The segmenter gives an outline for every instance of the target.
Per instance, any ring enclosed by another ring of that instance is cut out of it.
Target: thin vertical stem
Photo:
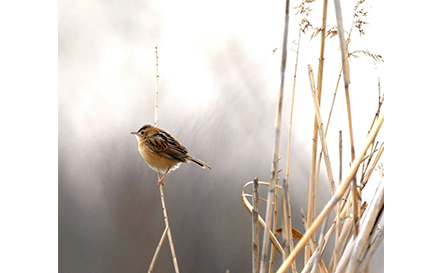
[[[312,142],[311,154],[310,173],[309,190],[309,194],[307,216],[307,225],[309,228],[315,218],[316,210],[316,200],[318,188],[318,179],[316,169],[317,145],[317,138],[318,130],[316,116],[315,117]],[[322,24],[321,29],[321,37],[320,52],[318,68],[318,79],[317,86],[318,88],[317,93],[319,104],[321,103],[322,86],[323,72],[324,62],[325,40],[326,29],[327,13],[327,6],[328,0],[323,0]],[[305,262],[306,264],[310,257],[310,251],[307,247],[305,250]],[[313,236],[313,242],[316,242],[315,236]]]
[[[340,184],[342,181],[342,130],[340,130],[339,133],[339,178],[338,183]]]
[[[258,273],[259,271],[259,228],[258,224],[259,208],[259,188],[258,177],[255,177],[253,183],[253,199],[252,224],[252,250],[253,255],[252,259],[253,263],[253,273]]]
[[[335,9],[337,24],[338,34],[340,42],[342,66],[344,71],[344,77],[345,85],[348,85],[350,82],[350,73],[348,61],[348,55],[347,48],[344,35],[344,31],[342,17],[342,13],[341,9],[340,0],[334,0]]]
[[[158,66],[158,44],[155,48],[156,56],[156,73],[155,90],[155,116],[155,123],[154,123],[157,128],[158,125],[158,97],[159,93],[158,88],[159,77]]]
[[[268,260],[269,254],[269,243],[270,226],[272,222],[272,212],[277,176],[278,150],[279,152],[280,133],[282,108],[284,85],[284,80],[286,64],[287,54],[287,43],[289,20],[289,7],[290,1],[286,0],[285,13],[285,19],[283,41],[282,53],[281,62],[281,78],[279,94],[279,98],[276,117],[275,142],[273,154],[273,161],[271,170],[270,183],[268,194],[268,198],[266,210],[266,227],[264,231],[263,242],[262,255],[260,269],[260,273],[264,273],[267,267]]]
[[[288,208],[288,216],[287,214],[288,220],[289,230],[293,229],[292,228],[291,213],[291,206],[289,190],[290,159],[291,145],[291,141],[293,117],[294,103],[296,83],[298,61],[300,46],[301,32],[302,34],[301,28],[299,28],[297,48],[295,66],[294,75],[294,79],[292,92],[291,105],[289,125],[288,140],[287,154],[286,171],[287,190],[288,192],[287,196]],[[292,237],[290,240],[290,253],[293,249],[294,245],[293,238]],[[292,271],[293,273],[297,272],[296,263],[292,263]]]
[[[163,187],[163,183],[159,186],[160,192],[162,207],[164,219],[165,224],[168,229],[167,232],[170,248],[173,262],[175,270],[176,273],[179,273],[179,269],[177,259],[175,252],[172,236],[172,235],[169,223],[168,217],[165,200]],[[158,174],[158,178],[160,179],[161,177],[159,173]]]
[[[316,212],[316,200],[318,183],[318,179],[316,169],[317,145],[317,136],[318,132],[316,116],[315,117],[313,135],[312,142],[310,170],[309,193],[308,205],[307,224],[309,228],[314,219]],[[319,104],[321,103],[324,61],[325,43],[326,32],[327,10],[328,0],[323,0],[322,24],[321,29],[321,36],[320,53],[318,67],[317,93]],[[310,257],[310,253],[307,247],[306,249],[305,262],[306,263]],[[313,241],[315,241],[315,237],[313,237]]]
[[[274,212],[272,230],[272,232],[274,235],[277,227],[278,211],[278,195],[279,187],[277,187],[279,184],[279,177],[277,176],[276,184],[274,199]],[[273,272],[275,252],[275,247],[272,243],[271,248],[271,250],[269,264],[269,271],[267,272],[271,273]],[[278,176],[279,171],[277,171],[277,174]]]
[[[339,212],[336,216],[336,227],[335,244],[335,248],[333,252],[334,262],[338,260],[337,254],[338,255],[337,251],[337,247],[340,237],[342,227],[341,224],[341,217]],[[340,130],[339,133],[339,170],[338,187],[342,182],[342,130]],[[333,263],[332,268],[332,273],[335,269],[335,267],[336,263]],[[340,211],[339,208],[341,208],[341,205],[339,200],[338,206],[338,211]]]
[[[283,239],[284,237],[283,244],[284,253],[283,256],[283,261],[287,258],[290,253],[290,247],[292,239],[291,233],[291,226],[289,222],[290,221],[291,221],[288,215],[289,211],[288,192],[288,185],[287,180],[284,179],[283,182],[282,206],[283,216]],[[292,271],[297,269],[295,269],[292,265]]]
[[[176,273],[179,273],[179,269],[177,259],[175,252],[171,231],[168,218],[165,200],[164,193],[163,184],[160,184],[159,188],[163,214],[169,242],[172,258],[175,270]],[[158,46],[156,46],[156,83],[155,110],[155,126],[158,126],[158,77],[159,79],[158,70]],[[158,171],[158,179],[160,179],[161,175]],[[152,267],[150,270],[153,270],[153,264]]]
[[[348,61],[348,57],[347,46],[345,41],[343,25],[342,18],[342,13],[341,9],[340,0],[334,0],[336,15],[338,29],[338,33],[340,41],[342,63],[344,74],[344,80],[346,99],[347,110],[349,127],[350,138],[351,152],[351,159],[353,163],[355,157],[355,153],[353,135],[352,120],[350,98],[349,90],[350,78],[350,71]],[[355,236],[358,232],[359,206],[359,198],[357,190],[356,177],[352,184],[352,197],[354,201],[353,206],[355,226]]]

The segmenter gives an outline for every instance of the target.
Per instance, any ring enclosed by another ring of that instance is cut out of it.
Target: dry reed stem
[[[304,267],[301,273],[315,272],[316,271],[312,271],[312,268],[313,264],[318,257],[319,256],[318,249],[315,249]],[[328,272],[322,259],[320,259],[319,262],[319,268],[321,273],[328,273]]]
[[[274,201],[274,208],[272,224],[272,233],[275,234],[277,226],[278,206],[278,187],[275,188]],[[268,272],[270,273],[273,272],[275,249],[273,245],[271,245],[270,254],[269,264],[269,268]],[[279,169],[277,173],[276,186],[280,185],[279,184],[279,177],[278,175],[280,170]]]
[[[291,216],[291,212],[290,205],[291,207],[289,189],[289,183],[285,178],[283,181],[283,196],[282,200],[283,214],[283,228],[284,240],[283,245],[284,249],[283,262],[293,249],[293,238],[292,234],[297,230],[292,229]],[[297,273],[296,264],[295,260],[292,264],[292,273]]]
[[[242,193],[242,200],[243,204],[248,211],[252,214],[253,208],[253,207],[247,199],[246,197],[251,195],[249,195],[245,194],[244,189],[249,185],[253,183],[253,181],[250,181],[243,186]],[[283,251],[282,247],[272,232],[270,232],[269,236],[271,243],[275,246],[277,251],[282,255]],[[258,224],[264,229],[266,228],[266,224],[262,217],[258,214]],[[258,182],[259,184],[268,186],[271,184],[268,182]],[[276,187],[281,188],[281,186],[277,185],[276,186]]]
[[[380,110],[383,104],[384,100],[384,96],[380,97],[380,96],[379,94],[378,104],[378,108],[373,119],[372,126],[371,124],[370,131],[371,129],[372,128],[374,123],[378,117],[380,112]],[[378,85],[380,85],[379,81],[378,80]]]
[[[315,249],[309,259],[301,272],[302,273],[308,272],[307,273],[311,272],[315,272],[316,271],[312,271],[313,264],[319,255],[318,250],[319,249]],[[319,261],[319,269],[321,273],[328,273],[327,268],[326,270],[325,264],[321,258]]]
[[[340,214],[337,214],[336,219],[336,229],[335,244],[335,248],[333,251],[333,257],[336,262],[337,259],[337,247],[339,240],[341,232],[342,227],[341,224],[341,218]],[[340,130],[339,133],[339,170],[338,187],[341,183],[342,181],[342,130]],[[333,272],[335,268],[334,263],[333,263],[329,269]],[[342,208],[339,200],[338,207],[338,208]]]
[[[337,92],[339,85],[340,80],[342,73],[342,68],[341,68],[335,88],[333,99],[330,107],[329,116],[328,116],[326,128],[325,133],[327,135],[329,125],[331,118],[332,113],[334,106],[335,101]]]
[[[313,263],[313,267],[312,272],[316,272],[319,260],[320,259],[324,249],[325,249],[324,243],[325,243],[324,239],[325,233],[325,231],[330,215],[328,215],[322,225],[321,232],[319,237],[319,241],[318,246],[316,250],[318,253],[318,254],[314,259]]]
[[[370,153],[367,157],[367,158],[366,162],[365,160],[362,168],[361,181],[360,181],[361,183],[366,174],[367,170],[370,165],[370,163],[373,158],[374,153],[377,151],[377,145],[379,144],[377,140],[376,143],[376,144],[372,146]],[[362,213],[361,214],[362,216]]]
[[[364,146],[359,155],[352,164],[347,177],[337,190],[335,194],[329,201],[324,208],[315,221],[312,225],[306,232],[303,237],[298,243],[293,251],[290,255],[288,259],[284,261],[284,262],[278,270],[277,273],[281,273],[285,272],[290,265],[293,260],[299,255],[301,248],[305,247],[306,243],[312,236],[334,207],[338,202],[345,192],[348,186],[354,178],[358,169],[360,164],[364,157],[366,152],[372,143],[375,137],[379,131],[383,123],[384,119],[384,114],[382,113],[379,118],[374,127],[374,128],[366,140]]]
[[[318,99],[316,94],[316,90],[314,80],[313,72],[311,66],[312,65],[308,65],[308,69],[313,100],[315,108],[315,112],[317,124],[318,129],[322,146],[322,151],[324,155],[324,159],[325,163],[331,191],[331,194],[334,195],[335,193],[335,182],[334,182],[332,170],[329,156],[328,151],[327,144],[324,133],[322,120],[320,112],[320,107]]]
[[[158,99],[159,93],[158,84],[159,80],[158,63],[158,46],[157,44],[155,48],[156,56],[156,73],[155,90],[155,116],[155,123],[154,123],[157,128],[158,125]]]
[[[328,130],[335,101],[338,88],[340,80],[342,73],[342,68],[341,68],[336,85],[333,98],[330,109],[327,121],[327,123],[325,131],[325,137],[327,134]],[[315,183],[318,184],[319,174],[321,165],[320,163],[322,159],[323,154],[321,149],[319,156],[319,158],[316,165],[317,167]],[[336,241],[338,239],[338,235],[341,228],[340,225],[340,217],[337,218],[338,226]],[[341,157],[341,166],[340,171],[341,171],[340,175],[339,184],[342,180],[342,155]],[[342,147],[342,142],[341,144],[341,149]]]
[[[356,238],[352,237],[352,243],[348,244],[344,252],[336,270],[337,273],[346,272],[359,272],[368,266],[368,260],[364,262],[368,249],[370,246],[370,237],[373,233],[374,227],[380,216],[383,212],[384,204],[384,192],[383,183],[381,183],[381,188],[377,190],[369,207],[361,220],[361,231]],[[375,250],[380,242],[376,242],[375,248],[370,250],[374,252],[369,255],[373,256]],[[361,265],[363,261],[365,265]]]
[[[335,246],[334,251],[334,253],[337,255],[333,255],[330,261],[329,266],[329,270],[330,272],[334,272],[338,262],[339,262],[347,244],[351,236],[350,236],[354,226],[354,223],[352,219],[348,218],[346,219],[345,219],[339,239]]]
[[[327,14],[328,0],[323,0],[322,25],[320,29],[321,37],[320,50],[318,66],[317,90],[317,95],[319,104],[320,106],[322,95],[323,72],[324,64],[325,39],[326,37],[326,28]],[[314,178],[315,180],[315,190],[314,195],[317,195],[318,187],[319,174],[321,158],[322,158],[322,152],[316,166],[316,174]],[[314,208],[313,213],[313,219],[316,212]],[[317,140],[317,131],[316,129],[315,137]],[[315,147],[315,152],[316,154],[317,147]],[[316,115],[315,120],[316,122]],[[316,208],[316,203],[315,206]]]
[[[275,142],[273,152],[273,159],[270,178],[270,186],[268,192],[268,200],[266,210],[266,223],[267,225],[264,231],[261,263],[260,266],[260,273],[264,273],[267,268],[267,261],[269,254],[269,249],[270,225],[272,222],[272,214],[273,202],[275,193],[275,189],[277,177],[276,173],[278,168],[278,157],[280,137],[283,95],[284,91],[284,81],[286,65],[287,53],[287,42],[289,22],[289,18],[290,0],[286,0],[285,11],[283,42],[281,61],[280,76],[280,86],[277,110],[275,126]]]
[[[324,57],[325,46],[326,30],[327,12],[328,0],[323,0],[322,24],[321,29],[321,39],[320,54],[318,68],[318,74],[317,85],[319,99],[321,97],[322,87],[323,77]]]
[[[384,227],[383,224],[375,235],[373,240],[367,250],[367,252],[357,271],[358,272],[362,270],[364,268],[368,268],[368,263],[369,263],[380,244],[383,240],[384,236]]]
[[[315,253],[316,249],[313,245],[312,240],[310,237],[309,242],[305,245],[306,249],[308,246],[310,253],[311,251],[312,255],[310,255],[308,260],[306,262],[302,271],[302,272],[306,272],[305,269],[308,265],[310,267],[309,271],[310,270],[313,262],[312,258],[314,253]],[[302,206],[300,212],[300,213],[303,225],[306,231],[308,229],[307,224],[305,217],[305,216]],[[320,261],[321,268],[320,266],[320,271],[321,273],[325,273],[328,271],[327,270],[324,263],[322,259]],[[297,241],[299,242],[302,237]]]
[[[292,229],[291,212],[291,204],[289,190],[289,185],[290,163],[291,140],[292,129],[294,102],[296,85],[297,69],[298,61],[300,46],[301,32],[302,34],[301,28],[299,28],[297,48],[296,55],[295,67],[294,72],[294,79],[292,91],[291,103],[290,114],[288,138],[287,152],[286,173],[286,180],[288,184],[288,196],[287,200],[288,204],[288,216],[287,214],[288,220],[290,230]],[[292,263],[292,273],[297,272],[296,263]],[[292,251],[294,246],[293,239],[290,239],[290,252]]]
[[[354,237],[351,237],[350,241],[348,242],[347,243],[344,251],[342,255],[336,268],[336,269],[335,273],[342,273],[346,272],[347,266],[349,262],[351,253],[355,245],[355,242]]]
[[[168,227],[167,233],[171,252],[173,262],[175,271],[177,273],[179,273],[179,269],[177,259],[175,252],[171,231],[168,218],[167,211],[164,194],[163,185],[162,183],[159,188],[160,189],[160,193],[164,220],[166,227]],[[158,174],[158,179],[162,178],[161,177],[159,173]]]
[[[350,73],[348,61],[348,54],[347,50],[346,41],[344,35],[345,34],[343,26],[342,15],[340,0],[334,0],[336,18],[337,22],[338,36],[340,41],[341,53],[342,66],[344,71],[344,77],[345,85],[348,85],[350,82]]]
[[[310,174],[309,179],[309,194],[308,198],[307,219],[307,230],[309,226],[310,227],[314,220],[316,213],[316,204],[317,188],[315,176],[316,172],[316,166],[317,144],[317,121],[315,115],[313,134],[311,150]],[[305,259],[304,265],[308,260],[311,253],[308,247],[305,250],[304,261]],[[312,243],[314,248],[316,238],[315,234],[312,238]]]
[[[325,130],[325,136],[327,136],[327,134],[331,118],[332,113],[334,106],[335,101],[337,92],[339,85],[340,80],[342,73],[342,67],[341,70],[338,76],[338,78],[335,89],[333,99],[331,104],[330,109],[328,116],[327,122]],[[319,158],[316,165],[317,169],[316,173],[318,177],[320,170],[321,165],[320,163],[322,159],[322,151],[320,151]],[[318,182],[318,178],[317,176],[316,178],[316,186]],[[316,137],[315,140],[316,142]]]
[[[307,223],[303,208],[301,207],[300,213],[302,222],[304,226],[305,231],[309,230],[308,229]],[[310,253],[313,253],[316,247],[315,248],[314,244],[311,237],[308,243],[304,246],[307,248],[308,246]],[[298,242],[299,244],[299,241]]]
[[[354,143],[353,134],[352,121],[349,90],[350,78],[350,71],[348,62],[348,58],[347,45],[344,36],[344,31],[342,19],[342,13],[341,9],[340,0],[334,0],[336,16],[338,30],[338,34],[340,42],[341,51],[342,65],[344,73],[344,80],[346,99],[350,138],[351,152],[351,158],[353,163],[355,156]],[[358,226],[357,226],[359,214],[359,203],[357,191],[356,178],[352,183],[353,200],[355,200],[353,208],[354,209],[355,233],[356,235],[358,232]]]
[[[364,258],[370,242],[369,238],[372,233],[376,223],[384,209],[384,186],[381,182],[381,186],[375,194],[374,199],[369,206],[361,222],[361,230],[355,240],[355,246],[352,252],[350,261],[346,271],[355,272],[361,264]]]
[[[351,249],[347,249],[346,252],[342,253],[343,252],[345,247],[349,248],[349,244],[348,241],[350,238],[350,232],[354,225],[353,225],[352,221],[351,221],[346,220],[344,225],[342,233],[339,239],[339,241],[336,245],[334,250],[337,254],[333,256],[330,262],[329,269],[332,272],[334,272],[334,267],[336,267],[336,261],[340,261],[340,269],[338,270],[343,270],[347,268],[347,264],[349,260],[351,252]],[[361,209],[361,214],[364,215],[364,212],[366,208],[366,203],[365,201]],[[341,218],[342,217],[344,213],[348,208],[348,207],[352,205],[350,201],[341,214]],[[340,257],[345,255],[349,255],[343,259]],[[363,230],[365,229],[360,229]]]
[[[302,273],[308,273],[313,272],[312,269],[315,258],[319,255],[318,252],[317,248],[316,250],[313,251],[312,255],[308,257],[308,259],[305,263],[304,267],[301,272]]]
[[[171,253],[175,271],[177,273],[179,273],[179,269],[177,260],[174,247],[171,231],[168,218],[165,200],[163,187],[163,183],[159,187],[160,193],[160,197],[162,205],[162,209],[169,242]],[[155,126],[158,126],[158,77],[159,79],[158,70],[158,46],[156,46],[156,88],[155,93],[156,91],[155,102]],[[155,263],[153,260],[153,265],[151,262],[151,268],[148,270],[152,271]],[[160,243],[157,247],[157,248],[161,248],[162,242],[160,239]],[[158,171],[158,179],[162,178],[161,177],[160,173]]]
[[[258,273],[259,271],[259,228],[258,224],[259,208],[259,193],[258,189],[259,189],[258,177],[255,177],[253,183],[253,200],[252,225],[252,251],[253,273]]]
[[[384,144],[382,144],[380,149],[373,163],[371,168],[366,175],[365,175],[363,180],[361,184],[362,189],[363,189],[368,181],[376,166],[384,150]]]
[[[290,242],[292,238],[291,233],[291,228],[289,225],[289,220],[288,213],[289,207],[287,199],[288,199],[288,185],[287,180],[284,179],[283,182],[282,204],[282,212],[283,216],[282,219],[283,223],[282,227],[283,240],[283,244],[282,244],[284,252],[283,253],[283,260],[285,260],[288,256],[290,252]]]
[[[317,122],[315,117],[313,133],[311,152],[310,174],[309,187],[309,192],[307,214],[307,225],[310,226],[314,219],[316,212],[316,199],[318,187],[318,182],[316,168],[317,144],[317,139],[318,129],[316,124]],[[321,34],[320,53],[318,67],[318,93],[317,91],[319,103],[321,102],[322,86],[323,72],[324,62],[325,40],[325,34],[327,14],[327,0],[323,0],[322,24],[320,30]],[[311,253],[307,247],[305,250],[305,263],[307,262]],[[313,241],[314,243],[316,239],[314,235]]]
[[[310,176],[309,187],[308,210],[307,221],[307,225],[310,226],[314,219],[316,212],[316,199],[318,187],[318,172],[316,172],[316,166],[317,144],[317,136],[318,132],[316,116],[315,116],[311,154]],[[320,30],[321,34],[320,53],[319,61],[318,66],[318,83],[317,81],[318,91],[317,93],[319,104],[321,103],[322,85],[324,61],[325,41],[327,13],[327,6],[328,0],[323,0],[322,24]],[[306,247],[305,252],[305,262],[308,261],[310,254],[309,250]],[[315,242],[315,237],[313,237],[313,242]]]
[[[157,246],[157,247],[150,265],[148,272],[149,273],[153,272],[153,269],[157,259],[158,255],[163,243],[169,229],[169,228],[167,225],[162,235],[158,245]]]

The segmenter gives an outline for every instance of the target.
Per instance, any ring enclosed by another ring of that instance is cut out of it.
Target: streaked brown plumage
[[[164,130],[151,125],[144,125],[136,132],[132,132],[130,133],[136,135],[138,142],[138,149],[141,155],[150,168],[160,173],[160,172],[164,173],[163,177],[158,182],[158,187],[162,184],[164,179],[168,172],[177,169],[181,163],[193,162],[205,169],[212,169],[209,165],[200,160],[189,155],[187,149],[175,138]]]

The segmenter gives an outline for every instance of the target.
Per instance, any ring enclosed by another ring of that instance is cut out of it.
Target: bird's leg
[[[164,185],[163,181],[167,174],[170,168],[170,166],[166,171],[163,176],[158,182],[158,188],[160,185]]]

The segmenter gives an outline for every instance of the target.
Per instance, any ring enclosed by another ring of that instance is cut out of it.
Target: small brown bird
[[[136,132],[132,132],[130,133],[136,135],[138,142],[138,150],[143,158],[150,168],[156,171],[161,175],[160,172],[165,173],[158,182],[158,186],[162,185],[164,179],[168,172],[177,169],[181,163],[186,163],[191,161],[197,164],[203,168],[213,170],[210,166],[202,161],[189,155],[187,149],[175,138],[164,130],[154,126],[145,124]]]

